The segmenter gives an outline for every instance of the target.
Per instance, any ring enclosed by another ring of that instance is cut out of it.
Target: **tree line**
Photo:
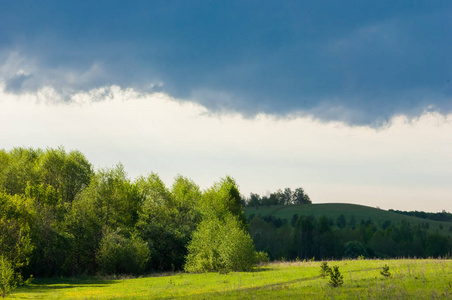
[[[414,257],[420,258],[433,257],[443,257],[450,256],[452,252],[451,228],[431,233],[427,223],[412,225],[405,221],[395,224],[390,221],[386,221],[376,224],[371,220],[359,220],[352,215],[348,220],[341,214],[336,220],[323,216],[319,218],[312,216],[299,216],[295,214],[290,221],[272,216],[263,216],[253,215],[249,216],[249,231],[257,250],[267,252],[271,260],[322,259],[335,259],[364,257],[369,258],[381,258]]]
[[[440,221],[452,222],[452,213],[447,212],[444,210],[441,212],[433,213],[421,211],[403,211],[390,209],[389,211],[404,215],[417,217],[420,218],[431,220]]]
[[[241,198],[236,182],[228,175],[203,191],[191,179],[178,175],[170,188],[154,173],[130,180],[121,164],[95,171],[84,155],[78,151],[66,152],[64,148],[42,150],[25,148],[15,148],[10,151],[0,150],[0,257],[9,261],[17,274],[17,278],[31,276],[69,276],[103,274],[139,274],[163,270],[185,270],[191,272],[218,270],[249,270],[263,254],[257,253],[247,230],[246,219],[242,209]]]
[[[279,189],[276,192],[270,193],[267,195],[261,195],[254,193],[250,193],[249,197],[242,196],[243,200],[242,202],[243,206],[254,207],[264,206],[279,205],[290,205],[307,204],[311,204],[312,202],[309,196],[305,192],[303,188],[300,187],[293,190],[291,188]]]

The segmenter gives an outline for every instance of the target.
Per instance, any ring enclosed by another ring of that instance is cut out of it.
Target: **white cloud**
[[[112,86],[75,94],[67,103],[54,101],[58,94],[52,88],[44,88],[35,93],[15,95],[0,91],[0,147],[7,149],[18,146],[47,148],[61,146],[82,151],[96,167],[108,167],[122,161],[131,177],[157,172],[169,186],[178,173],[189,177],[205,188],[226,174],[233,176],[240,185],[243,193],[255,192],[261,193],[287,187],[303,187],[315,202],[348,202],[390,209],[438,211],[444,209],[452,211],[451,187],[452,171],[452,116],[427,112],[418,118],[410,120],[403,116],[394,117],[385,127],[377,129],[361,126],[350,127],[339,122],[323,123],[309,117],[274,118],[268,115],[259,115],[249,120],[237,114],[211,115],[204,107],[190,102],[177,101],[162,93],[141,94],[133,90]]]

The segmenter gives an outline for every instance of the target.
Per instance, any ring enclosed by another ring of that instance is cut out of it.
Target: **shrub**
[[[257,252],[256,253],[256,263],[268,263],[270,260],[267,252],[261,251]]]
[[[3,298],[4,297],[8,294],[15,288],[15,274],[14,269],[11,262],[5,257],[4,256],[0,256],[0,294]]]

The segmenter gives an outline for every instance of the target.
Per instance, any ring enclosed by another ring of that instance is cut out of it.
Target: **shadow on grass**
[[[86,285],[97,284],[101,285],[112,284],[118,281],[116,280],[111,280],[92,278],[37,278],[32,281],[31,285],[34,286],[34,285],[38,286],[55,285],[66,285],[70,286],[81,285]]]
[[[32,295],[34,299],[45,299],[45,292],[55,290],[82,288],[87,286],[99,288],[111,284],[118,282],[114,280],[105,280],[93,278],[88,279],[66,278],[38,278],[33,280],[31,284],[26,285],[18,287],[9,295],[16,299],[29,298],[29,296],[21,297],[20,294],[25,293],[37,293],[36,295]],[[43,295],[39,294],[43,293]]]

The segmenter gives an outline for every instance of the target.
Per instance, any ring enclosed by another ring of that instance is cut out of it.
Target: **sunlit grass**
[[[320,262],[300,262],[274,263],[259,267],[254,272],[232,272],[227,274],[211,273],[193,274],[181,273],[161,274],[149,277],[129,279],[88,279],[56,279],[36,280],[29,286],[17,288],[7,299],[152,299],[175,298],[205,299],[232,298],[255,299],[267,298],[290,299],[298,298],[327,299],[395,299],[427,299],[452,297],[452,260],[345,260],[328,262],[330,266],[337,265],[344,276],[344,283],[341,287],[333,288],[328,285],[328,278],[319,278]],[[387,278],[379,274],[386,263],[390,268],[391,276]]]

